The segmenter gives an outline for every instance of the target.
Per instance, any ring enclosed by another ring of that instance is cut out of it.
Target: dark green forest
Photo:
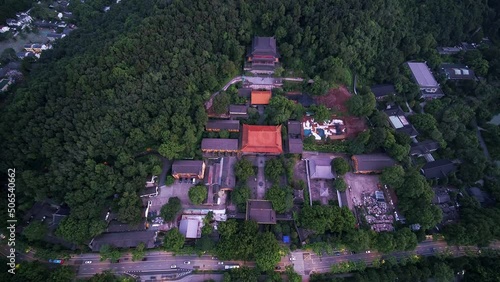
[[[102,221],[96,219],[112,204],[119,210],[122,221],[133,222],[138,220],[140,201],[135,192],[143,185],[144,177],[161,164],[156,156],[135,157],[148,150],[157,151],[168,159],[198,157],[200,140],[207,117],[203,105],[210,95],[233,76],[241,72],[245,54],[253,36],[276,36],[284,68],[333,83],[351,83],[340,78],[347,72],[355,73],[365,81],[378,82],[394,81],[397,85],[409,80],[401,64],[407,60],[436,58],[435,44],[452,45],[469,38],[479,26],[489,26],[487,33],[498,34],[499,24],[495,19],[494,6],[489,7],[487,1],[407,1],[387,0],[287,1],[206,1],[128,0],[116,5],[106,14],[101,9],[109,1],[73,1],[73,8],[79,28],[69,36],[57,42],[54,49],[46,52],[38,62],[32,65],[28,80],[4,100],[0,116],[1,171],[13,166],[18,169],[17,185],[20,209],[28,209],[35,200],[50,198],[65,202],[71,207],[71,216],[61,223],[58,233],[70,241],[82,243],[103,231]]]

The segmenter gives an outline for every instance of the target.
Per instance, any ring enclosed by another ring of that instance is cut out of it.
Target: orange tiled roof
[[[281,126],[265,126],[249,125],[243,124],[242,144],[241,151],[249,153],[276,153],[278,154],[283,152],[282,145],[281,130]]]
[[[272,95],[271,91],[252,91],[251,94],[251,104],[254,105],[268,105]]]

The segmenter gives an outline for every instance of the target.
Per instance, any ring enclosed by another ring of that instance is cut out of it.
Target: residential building
[[[237,120],[208,120],[207,124],[206,125],[206,131],[217,132],[224,130],[231,132],[239,132],[240,130],[240,122]]]
[[[245,69],[257,74],[273,74],[277,63],[279,62],[279,53],[277,52],[276,39],[273,37],[254,37],[252,44],[252,47],[247,60],[249,63],[250,67]]]
[[[59,27],[59,23],[56,21],[48,21],[43,20],[39,21],[35,21],[34,24],[36,27],[43,28],[50,28],[54,29],[58,27]]]
[[[25,44],[24,47],[25,51],[30,52],[36,53],[40,53],[45,50],[50,49],[51,46],[50,45],[48,46],[44,44],[36,43],[32,43],[34,44]]]
[[[20,59],[23,59],[29,57],[36,57],[36,54],[32,52],[18,52],[17,54],[16,52],[16,56]]]
[[[58,39],[64,38],[67,35],[63,33],[59,34],[60,33],[48,33],[47,36],[48,40],[53,41],[57,40]]]
[[[186,178],[193,178],[202,179],[204,178],[205,164],[202,160],[175,160],[172,165],[172,175],[175,179]]]
[[[435,151],[440,148],[440,147],[439,143],[433,140],[426,140],[424,141],[410,144],[411,148],[410,149],[410,155],[418,157],[420,157],[426,154],[428,154]]]
[[[276,224],[276,212],[273,210],[271,201],[259,200],[248,200],[246,210],[246,220],[251,220],[255,221],[259,224]]]
[[[426,64],[422,62],[407,62],[408,65],[415,81],[419,87],[420,91],[421,97],[425,99],[431,99],[440,98],[444,96],[444,94],[435,78]]]
[[[394,85],[390,84],[385,84],[381,85],[376,85],[371,87],[371,90],[377,100],[381,100],[391,95],[395,95],[396,93],[396,91]]]
[[[251,105],[268,105],[272,96],[272,92],[269,90],[264,91],[252,90],[251,95]]]
[[[392,126],[396,131],[397,132],[405,133],[406,134],[412,138],[416,137],[419,133],[418,132],[414,127],[414,126],[409,123],[405,116],[405,112],[398,106],[396,107],[390,108],[383,111],[388,115],[389,121]]]
[[[385,154],[365,154],[363,155],[353,155],[351,159],[352,159],[354,166],[354,172],[362,174],[375,173],[381,173],[384,168],[391,167],[395,165],[396,161],[387,155]]]
[[[0,26],[0,33],[4,33],[9,31],[10,29],[10,27],[6,26]]]
[[[427,163],[422,167],[421,171],[424,176],[428,179],[438,179],[443,178],[447,176],[456,170],[455,164],[454,164],[449,160],[445,159],[442,159]]]
[[[287,94],[286,92],[286,97],[290,100],[291,100],[305,107],[309,107],[316,103],[315,102],[314,99],[310,96],[306,94],[304,94],[300,92],[288,92]]]
[[[226,139],[208,138],[204,138],[202,141],[201,145],[201,149],[203,153],[237,153],[239,149],[239,140],[237,139]]]
[[[248,107],[245,105],[230,105],[229,108],[229,114],[231,118],[248,118]]]
[[[9,78],[2,78],[4,79],[0,79],[0,92],[4,92],[7,91],[8,88],[11,83],[12,85],[12,80]]]
[[[245,154],[265,154],[278,155],[283,153],[281,131],[281,126],[271,126],[249,125],[244,124],[243,127],[242,140],[241,151]]]
[[[455,47],[437,47],[437,50],[439,54],[444,55],[451,55],[459,53],[462,49],[462,48],[458,46],[453,46]]]
[[[474,71],[468,68],[468,66],[461,64],[453,64],[448,63],[440,65],[441,72],[445,75],[446,79],[451,80],[476,80],[476,77]]]
[[[314,159],[312,159],[308,160],[308,165],[310,178],[313,179],[333,179],[336,177],[335,176],[332,169],[332,164],[331,166],[332,159],[328,157],[319,157],[319,156]]]
[[[104,233],[97,236],[90,242],[89,246],[93,252],[99,252],[104,245],[108,245],[113,247],[122,249],[131,248],[137,247],[140,243],[144,243],[146,249],[154,248],[157,235],[156,231],[145,230],[143,231],[120,232]]]

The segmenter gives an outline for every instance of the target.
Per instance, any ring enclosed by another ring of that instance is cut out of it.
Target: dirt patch
[[[325,105],[326,107],[343,113],[347,113],[347,108],[345,103],[350,99],[351,95],[345,86],[341,86],[335,89],[330,89],[326,95],[320,96],[315,97],[316,103]]]
[[[352,95],[351,95],[345,86],[341,86],[335,89],[330,89],[328,93],[323,96],[319,96],[314,98],[317,104],[322,104],[329,108],[334,110],[340,112],[345,123],[347,130],[347,138],[353,138],[363,131],[367,129],[366,122],[364,118],[355,117],[346,115],[348,114],[346,103]]]

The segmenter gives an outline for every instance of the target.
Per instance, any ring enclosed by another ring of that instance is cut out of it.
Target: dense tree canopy
[[[337,206],[324,206],[315,205],[311,206],[306,206],[300,211],[299,220],[302,227],[314,230],[316,233],[321,234],[325,233],[326,231],[339,233],[344,231],[348,231],[354,228],[356,221],[351,211],[345,207],[341,208]]]
[[[341,157],[336,157],[338,158],[333,159],[332,164],[332,168],[337,174],[338,175],[343,175],[349,171],[350,171],[350,165],[348,161]]]
[[[240,181],[246,182],[250,176],[254,175],[255,174],[254,169],[252,163],[248,160],[244,158],[241,158],[235,165],[235,175],[239,182]]]
[[[178,252],[184,245],[185,238],[184,237],[177,228],[173,228],[167,232],[164,238],[163,246],[165,250],[169,251]]]
[[[278,185],[274,185],[267,190],[265,196],[266,200],[272,201],[272,206],[274,210],[278,213],[283,213],[290,210],[293,206],[293,198],[291,194],[292,190],[289,186],[281,187]]]

